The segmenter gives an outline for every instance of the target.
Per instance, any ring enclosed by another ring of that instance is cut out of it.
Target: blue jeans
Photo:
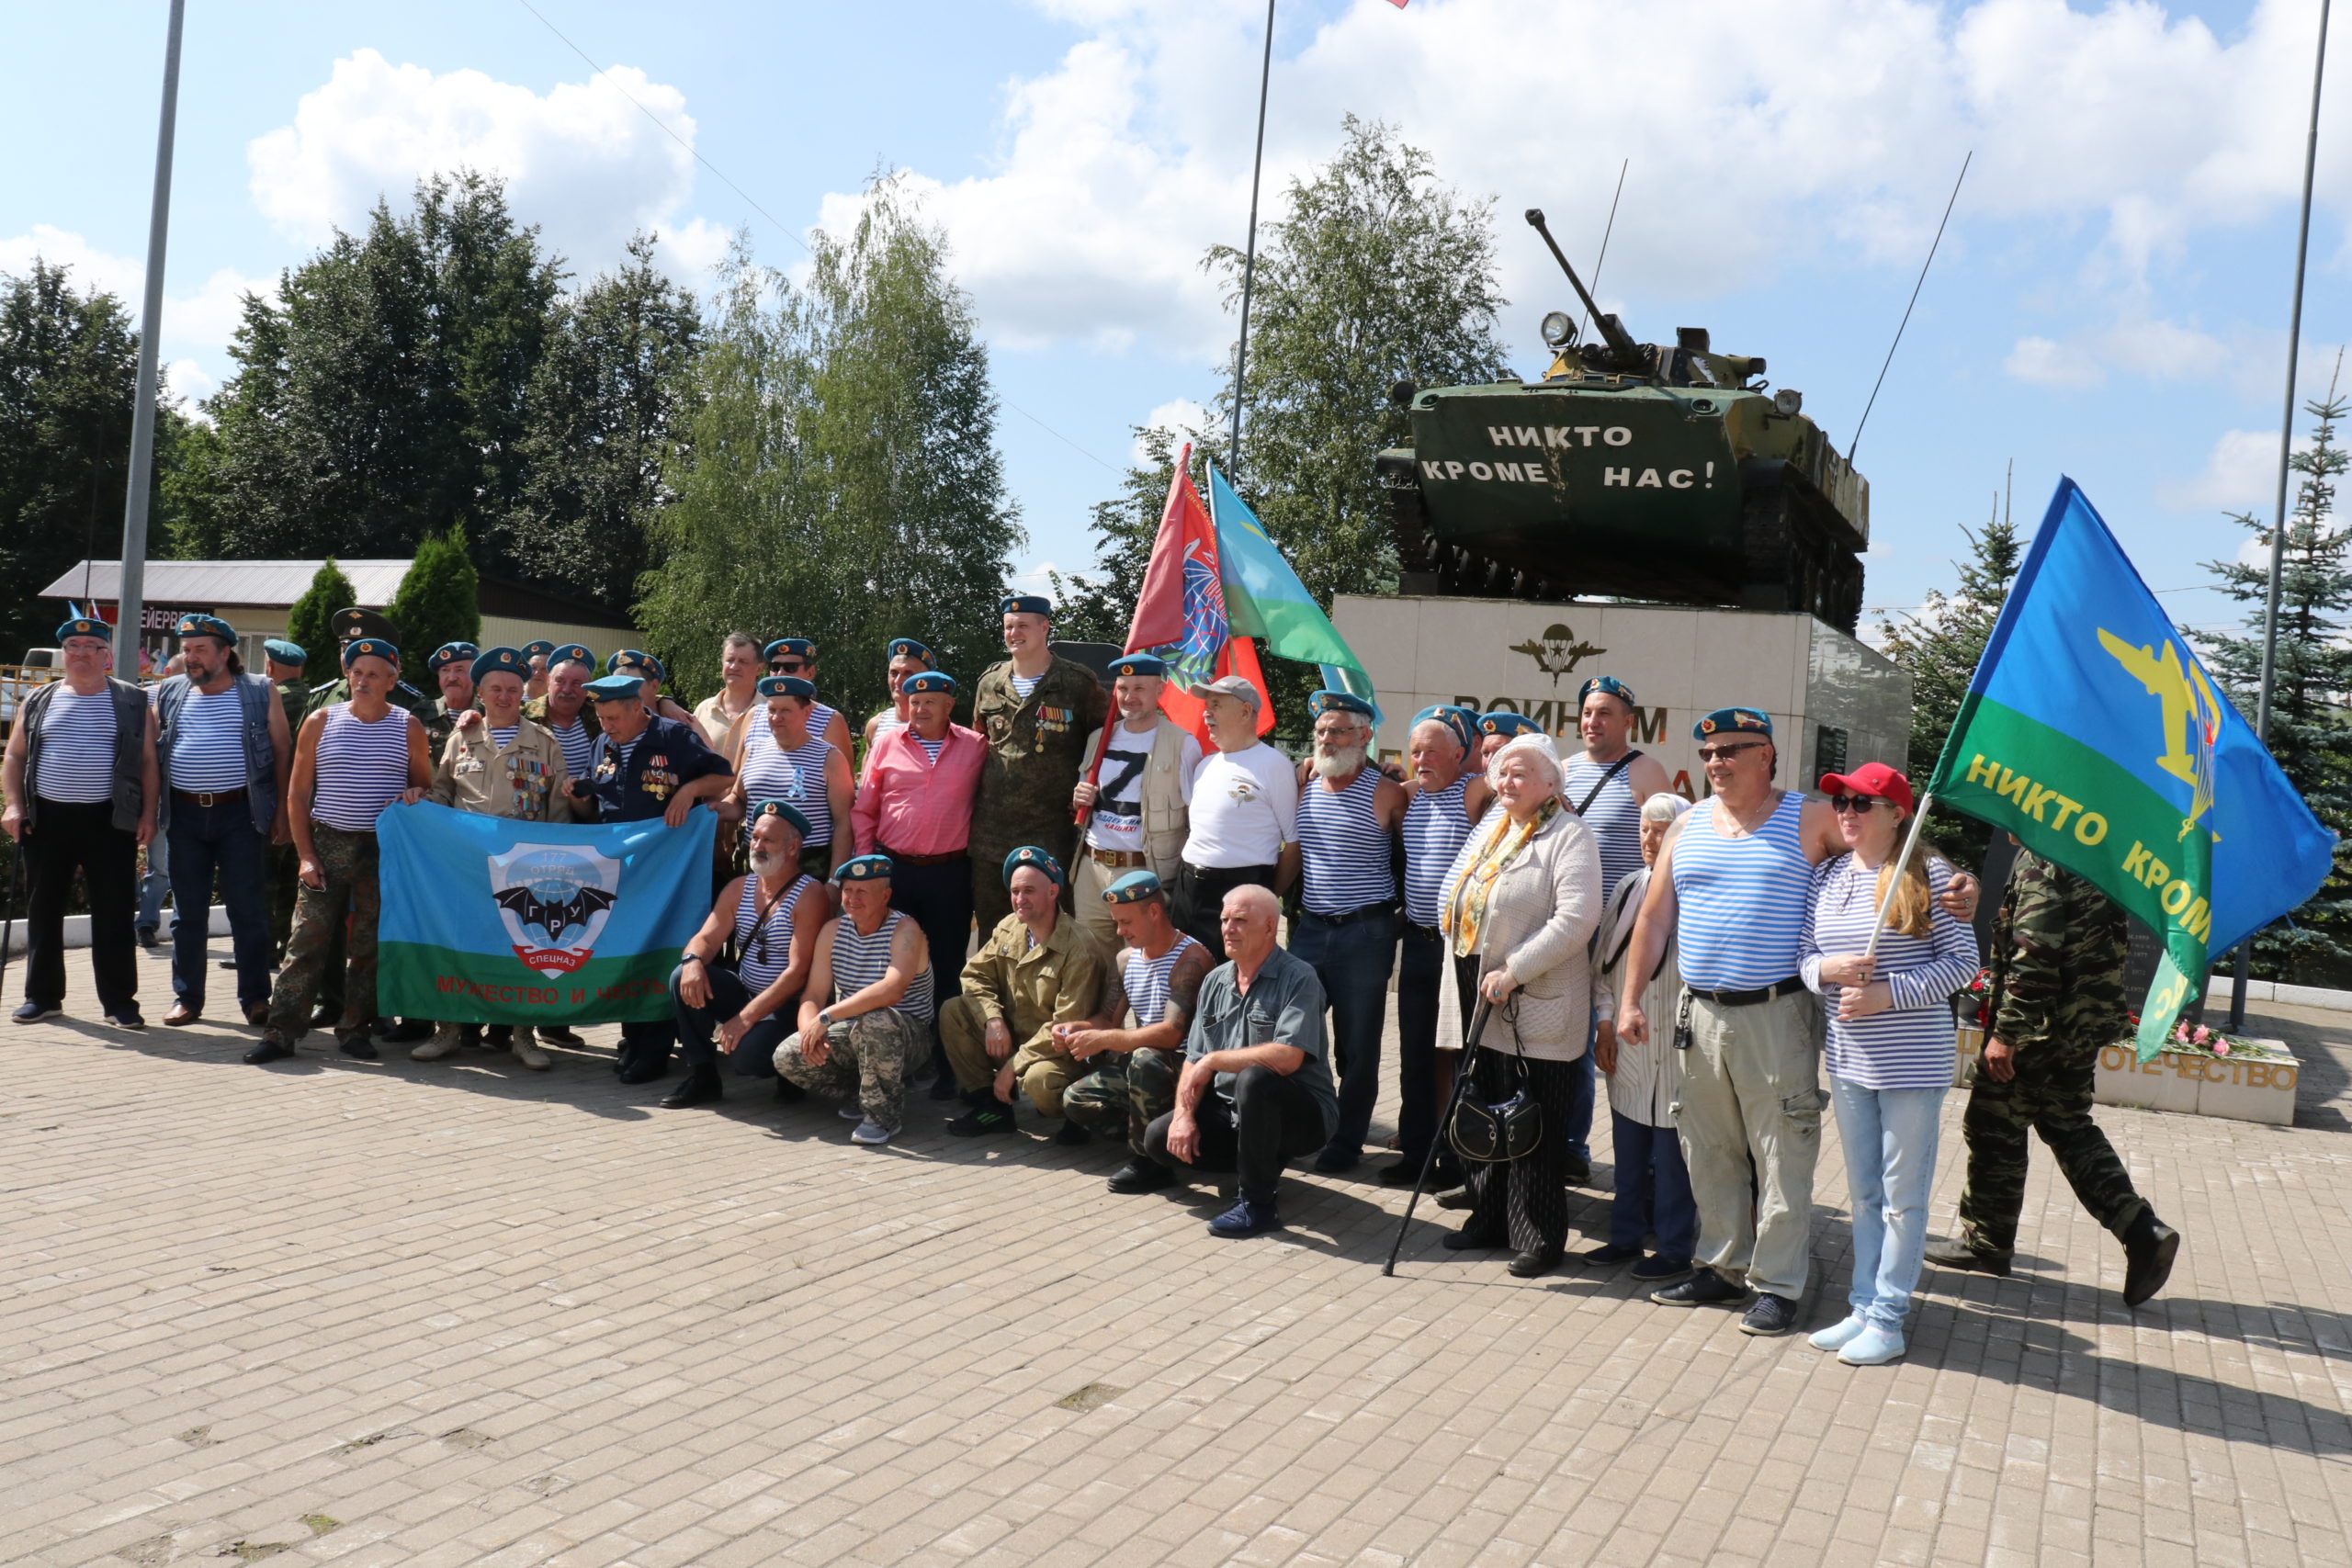
[[[141,931],[153,931],[159,929],[163,901],[170,886],[167,833],[158,833],[147,848],[146,871],[140,880],[138,908],[134,925]]]
[[[1697,1244],[1698,1214],[1677,1131],[1673,1127],[1655,1128],[1611,1111],[1615,1165],[1615,1190],[1610,1224],[1610,1242],[1620,1247],[1638,1248],[1646,1235],[1656,1234],[1660,1257],[1687,1259],[1693,1256]]]
[[[206,950],[215,874],[230,925],[239,1003],[243,1009],[267,1004],[271,994],[271,950],[266,836],[254,829],[249,804],[243,797],[207,807],[175,798],[166,835],[169,846],[166,861],[175,911],[171,979],[176,1001],[199,1013],[206,1000],[209,963]]]
[[[1378,1091],[1388,982],[1396,961],[1397,916],[1392,910],[1338,924],[1304,911],[1291,931],[1290,952],[1316,970],[1331,1010],[1332,1066],[1338,1077],[1338,1120],[1328,1147],[1336,1154],[1360,1157]]]
[[[1848,1173],[1853,1243],[1853,1273],[1848,1299],[1852,1315],[1890,1330],[1901,1331],[1920,1271],[1926,1240],[1926,1208],[1937,1158],[1940,1108],[1948,1089],[1872,1089],[1832,1076],[1832,1094]]]

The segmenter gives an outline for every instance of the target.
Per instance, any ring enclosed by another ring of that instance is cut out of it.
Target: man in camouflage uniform
[[[2086,879],[2020,848],[2007,885],[1991,946],[1987,1037],[1962,1122],[1968,1151],[1967,1181],[1960,1202],[1961,1241],[1927,1249],[1928,1261],[1950,1269],[2008,1275],[2027,1172],[2029,1132],[2040,1134],[2086,1210],[2122,1242],[2126,1253],[2125,1302],[2134,1307],[2153,1296],[2168,1277],[2180,1239],[2137,1193],[2114,1149],[2090,1115],[2097,1054],[2126,1034],[2128,1023],[2122,979],[2127,941],[2125,914]]]
[[[308,651],[289,640],[272,638],[265,641],[266,676],[274,684],[290,737],[299,734],[310,691],[304,677]],[[273,968],[282,964],[290,937],[300,856],[290,841],[268,846],[266,855],[271,891],[270,910]]]
[[[1092,1021],[1055,1026],[1053,1037],[1070,1056],[1092,1070],[1063,1092],[1063,1112],[1072,1125],[1114,1137],[1124,1131],[1133,1157],[1108,1179],[1111,1191],[1125,1193],[1152,1190],[1173,1183],[1174,1174],[1148,1156],[1143,1139],[1151,1121],[1172,1111],[1183,1064],[1185,1037],[1202,983],[1215,960],[1200,943],[1174,928],[1161,880],[1149,870],[1133,870],[1113,882],[1102,895],[1125,945],[1120,963],[1105,976],[1103,1003]],[[1132,1010],[1135,1027],[1122,1027]]]
[[[1036,845],[1063,859],[1077,838],[1070,797],[1085,768],[1084,741],[1106,722],[1110,703],[1092,670],[1050,651],[1051,602],[1039,595],[1013,595],[1000,603],[1008,660],[991,666],[979,679],[974,700],[975,726],[986,742],[969,844],[975,909],[980,932],[991,932],[1011,910],[1010,900],[995,870],[1007,853],[1023,845]]]
[[[1086,1072],[1055,1039],[1054,1025],[1084,1022],[1094,1017],[1102,990],[1103,968],[1100,951],[1073,919],[1061,918],[1060,900],[1067,878],[1058,862],[1042,848],[1031,844],[1012,851],[1002,863],[1001,874],[1012,909],[962,968],[960,993],[939,1010],[940,1034],[967,1111],[948,1122],[948,1132],[959,1136],[1013,1133],[1015,1095],[1025,1095],[1041,1115],[1063,1120],[1062,1093]],[[1071,1145],[1088,1142],[1086,1132],[1066,1121],[1057,1141]]]

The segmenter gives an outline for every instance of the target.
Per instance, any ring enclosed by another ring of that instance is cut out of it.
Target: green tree
[[[738,625],[815,640],[826,660],[826,699],[856,714],[879,705],[886,693],[879,649],[894,634],[919,637],[967,683],[1001,654],[995,605],[1021,532],[1005,491],[995,441],[996,401],[967,299],[946,276],[944,239],[920,218],[895,178],[871,184],[863,213],[846,237],[819,233],[805,289],[756,265],[741,244],[724,270],[715,323],[688,378],[689,411],[668,479],[677,499],[662,511],[656,568],[644,577],[638,622],[694,694],[710,689],[722,636]]]
[[[1430,155],[1403,142],[1393,127],[1348,116],[1342,122],[1342,146],[1331,164],[1288,188],[1286,216],[1265,226],[1252,285],[1239,476],[1228,476],[1325,609],[1335,593],[1394,591],[1397,570],[1387,496],[1374,476],[1374,454],[1408,440],[1408,418],[1389,398],[1395,382],[1446,386],[1495,380],[1505,367],[1495,323],[1500,307],[1490,200],[1470,201],[1437,181]],[[1238,309],[1244,256],[1230,246],[1216,246],[1204,260]],[[1236,392],[1229,377],[1220,400],[1220,430],[1229,418]]]
[[[474,516],[496,525],[514,509],[524,490],[526,400],[561,276],[560,261],[542,253],[536,230],[514,223],[497,179],[464,173],[422,180],[404,216],[380,201],[359,236],[339,232],[323,252],[281,276],[280,302],[249,294],[231,352],[240,368],[207,405],[220,426],[219,505],[205,527],[221,553],[246,558],[323,554],[330,547],[371,556],[410,556],[426,536]]]
[[[1931,589],[1917,612],[1881,617],[1881,649],[1912,677],[1914,700],[1905,773],[1921,787],[1935,767],[1993,627],[2020,564],[2023,550],[2004,497],[1996,497],[1992,513],[1981,530],[1961,529],[1970,547],[1969,558],[1957,562],[1960,581],[1951,593]],[[1957,864],[1972,872],[1983,863],[1991,829],[1976,819],[1948,811],[1929,814],[1924,831],[1928,840]]]
[[[2338,478],[2352,465],[2352,454],[2337,444],[2336,425],[2352,411],[2352,401],[2338,397],[2333,377],[2328,395],[2304,405],[2317,423],[2308,446],[2291,456],[2289,466],[2301,477],[2286,529],[2267,748],[2314,814],[2339,835],[2335,869],[2311,901],[2254,939],[2253,970],[2259,976],[2332,987],[2352,982],[2352,729],[2345,707],[2352,687],[2352,650],[2344,638],[2352,623],[2352,535],[2335,522],[2334,502]],[[2267,552],[2272,530],[2249,513],[2232,519],[2263,544],[2262,565],[2221,559],[2205,563],[2221,592],[2249,607],[2245,635],[2194,634],[2202,660],[2250,722],[2256,716],[2268,587]]]
[[[532,377],[521,451],[526,468],[518,504],[501,525],[497,553],[529,579],[619,611],[629,608],[639,579],[650,563],[649,538],[656,512],[668,499],[662,468],[673,434],[684,377],[696,351],[701,321],[694,296],[656,270],[653,236],[639,232],[628,244],[626,264],[557,305],[541,357]]]
[[[340,645],[330,625],[330,617],[338,610],[356,605],[356,591],[332,555],[317,570],[309,586],[289,608],[287,639],[303,648],[308,655],[306,669],[312,682],[320,685],[333,681]]]
[[[436,648],[452,641],[474,642],[480,637],[479,578],[469,553],[463,527],[454,525],[447,531],[424,537],[385,612],[401,635],[404,669],[422,671],[424,660]]]

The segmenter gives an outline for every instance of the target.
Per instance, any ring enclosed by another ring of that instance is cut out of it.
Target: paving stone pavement
[[[1418,1220],[1396,1279],[1378,1273],[1403,1198],[1359,1176],[1285,1179],[1286,1236],[1213,1242],[1211,1190],[1116,1198],[1102,1186],[1120,1150],[942,1135],[933,1102],[917,1100],[903,1143],[856,1149],[828,1104],[781,1107],[740,1084],[723,1107],[665,1112],[607,1071],[611,1029],[538,1076],[485,1051],[452,1064],[349,1064],[314,1034],[297,1063],[244,1067],[243,1027],[121,1033],[72,1019],[0,1032],[0,1562],[44,1564],[330,1561],[345,1564],[1427,1564],[2323,1563],[2352,1562],[2352,1339],[2346,1016],[2272,1010],[2313,1062],[2296,1128],[2100,1110],[2140,1186],[2188,1238],[2168,1293],[2135,1314],[2120,1303],[2120,1254],[2036,1158],[2015,1279],[1928,1274],[1906,1361],[1855,1371],[1802,1343],[1744,1338],[1728,1313],[1655,1308],[1623,1278],[1567,1271],[1527,1282],[1437,1249],[1438,1228]],[[1840,1315],[1849,1237],[1834,1132],[1819,1179],[1807,1329]],[[1947,1235],[1961,1175],[1954,1098],[1931,1219]],[[169,1005],[164,963],[141,961],[150,1019]],[[1577,1235],[1599,1237],[1606,1194],[1578,1193]],[[72,1013],[96,1012],[78,953]]]

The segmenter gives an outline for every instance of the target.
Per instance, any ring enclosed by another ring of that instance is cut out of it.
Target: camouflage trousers
[[[928,1024],[895,1008],[883,1008],[849,1021],[834,1022],[827,1032],[828,1057],[822,1065],[810,1064],[801,1053],[799,1033],[789,1034],[775,1049],[772,1062],[779,1076],[804,1089],[843,1100],[854,1094],[866,1120],[895,1133],[902,1123],[905,1084],[908,1076],[928,1060],[931,1045]]]
[[[1111,1137],[1124,1131],[1131,1152],[1145,1158],[1144,1132],[1153,1120],[1172,1111],[1184,1060],[1182,1053],[1173,1050],[1140,1049],[1131,1053],[1103,1057],[1101,1066],[1063,1091],[1062,1111],[1072,1123]]]
[[[379,901],[378,841],[373,832],[349,832],[315,820],[311,826],[314,850],[323,875],[323,888],[300,885],[289,944],[270,1000],[265,1039],[288,1048],[306,1033],[334,941],[348,917],[343,1010],[337,1032],[363,1028],[375,1018]]]
[[[2029,1134],[2039,1134],[2086,1211],[2120,1239],[2146,1207],[2108,1138],[2091,1118],[2098,1042],[2065,1039],[2018,1052],[2013,1079],[1997,1083],[1979,1067],[1962,1120],[1969,1161],[1959,1213],[1963,1243],[1980,1254],[2006,1256],[2013,1251],[2028,1168]]]

